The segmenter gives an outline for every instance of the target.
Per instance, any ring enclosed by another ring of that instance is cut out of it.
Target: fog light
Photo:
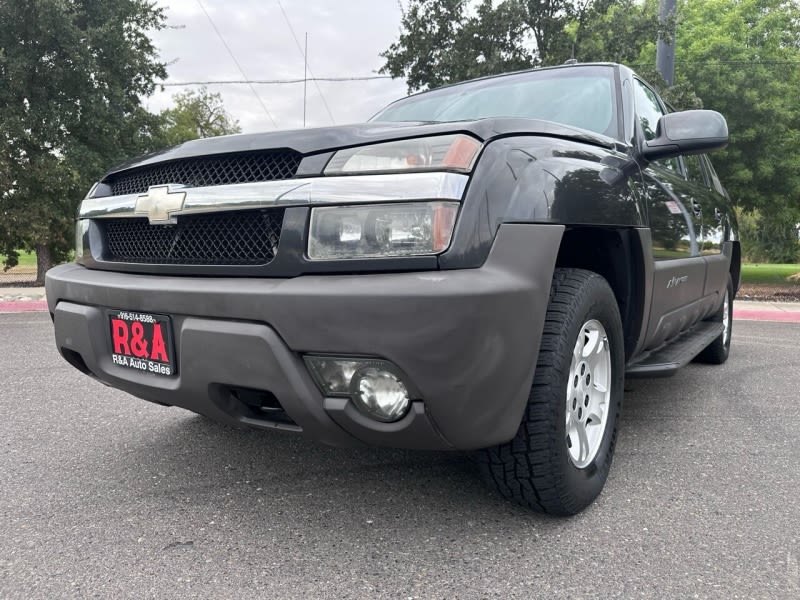
[[[388,422],[399,420],[406,414],[410,404],[410,398],[407,388],[400,378],[391,371],[373,367],[361,368],[354,375],[351,382],[351,397],[360,409],[377,420]]]
[[[362,365],[360,361],[322,357],[306,356],[305,361],[317,385],[326,396],[350,396],[350,383],[355,372]]]
[[[324,396],[349,397],[359,410],[371,418],[383,422],[399,421],[408,411],[411,403],[411,394],[398,369],[391,363],[382,359],[338,357],[306,355],[304,359],[313,378]]]

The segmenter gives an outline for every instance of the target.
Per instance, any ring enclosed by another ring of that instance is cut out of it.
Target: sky
[[[159,4],[166,9],[168,28],[151,35],[162,59],[168,66],[168,83],[176,82],[244,79],[235,61],[239,62],[248,80],[303,78],[304,60],[276,0],[160,0]],[[399,37],[401,13],[397,0],[280,0],[302,48],[307,31],[310,72],[317,77],[359,77],[375,75],[384,62],[379,54]],[[403,80],[384,79],[375,81],[323,82],[308,84],[307,123],[308,127],[363,122],[391,101],[407,94]],[[253,85],[266,111],[247,84],[207,86],[211,92],[221,92],[226,109],[246,133],[275,130],[267,110],[279,129],[303,127],[303,84]],[[168,86],[144,101],[148,109],[157,112],[172,105],[172,95],[189,88]],[[214,24],[236,58],[231,57],[214,29]],[[327,102],[331,114],[326,110],[319,89]]]

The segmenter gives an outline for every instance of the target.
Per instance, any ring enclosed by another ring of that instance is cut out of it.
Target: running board
[[[626,377],[631,379],[639,378],[671,377],[676,371],[689,363],[724,331],[724,325],[720,322],[701,322],[666,345],[628,365],[626,371]]]

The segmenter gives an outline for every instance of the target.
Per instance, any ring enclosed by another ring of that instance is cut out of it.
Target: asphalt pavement
[[[467,455],[371,449],[347,450],[324,447],[291,434],[236,431],[180,410],[151,405],[89,380],[64,362],[54,348],[49,315],[41,313],[0,314],[0,598],[333,598],[800,598],[800,415],[798,395],[800,324],[735,321],[732,357],[724,367],[691,365],[671,379],[629,382],[616,458],[605,491],[594,505],[571,520],[542,517],[507,503],[482,486]]]

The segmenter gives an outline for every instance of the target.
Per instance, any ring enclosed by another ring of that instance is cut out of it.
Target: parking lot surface
[[[603,494],[590,509],[571,519],[553,520],[510,505],[482,486],[467,455],[371,449],[347,450],[324,447],[290,434],[236,431],[180,410],[152,405],[87,379],[58,357],[47,313],[0,314],[0,598],[443,598],[800,598],[800,395],[798,391],[800,324],[736,321],[731,359],[722,367],[691,365],[672,379],[629,382],[615,463]]]

